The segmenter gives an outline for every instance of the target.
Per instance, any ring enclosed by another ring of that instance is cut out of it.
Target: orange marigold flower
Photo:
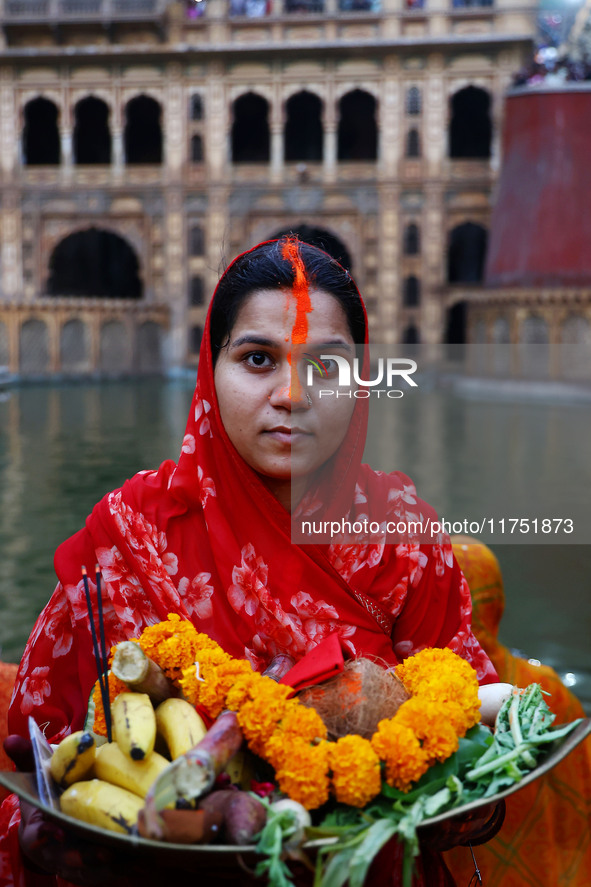
[[[381,787],[381,777],[380,760],[370,741],[358,735],[351,734],[341,738],[335,743],[330,743],[329,761],[332,772],[332,788],[338,802],[356,807],[363,807],[379,794]]]
[[[252,672],[250,675],[246,674],[239,676],[233,686],[228,693],[226,699],[226,704],[227,708],[233,711],[238,711],[245,702],[254,698],[256,694],[256,689],[263,678],[263,676],[257,672]]]
[[[411,728],[397,722],[397,716],[391,719],[381,721],[378,725],[378,729],[371,739],[372,746],[381,759],[386,763],[386,782],[406,793],[410,788],[412,783],[417,781],[429,767],[428,757]]]
[[[412,730],[416,738],[420,741],[422,749],[427,756],[429,763],[446,760],[458,747],[458,737],[454,728],[447,718],[448,709],[446,705],[438,702],[434,702],[419,695],[407,700],[399,709],[395,717],[395,722]]]
[[[238,722],[251,749],[254,753],[264,757],[266,743],[276,729],[283,716],[287,703],[284,693],[274,691],[263,682],[259,682],[258,693],[256,698],[245,701],[237,712]],[[269,680],[276,690],[286,690],[289,694],[290,688],[279,685],[270,679]]]
[[[480,701],[478,697],[478,683],[476,672],[468,662],[447,648],[427,648],[407,659],[396,668],[396,674],[403,682],[408,691],[414,696],[419,696],[443,703],[452,702],[458,704],[465,714],[467,729],[480,721]],[[464,731],[460,728],[457,732],[462,736]]]
[[[281,791],[310,810],[318,808],[327,801],[329,796],[328,755],[329,743],[325,741],[312,745],[300,737],[275,734],[268,744],[269,760],[275,770],[276,779]]]
[[[199,701],[206,709],[211,716],[217,718],[225,707],[226,698],[228,693],[238,677],[243,674],[252,674],[252,665],[246,660],[230,660],[217,666],[213,665],[204,666],[203,671],[204,680],[199,695]]]
[[[326,739],[327,735],[326,727],[320,716],[315,709],[306,707],[296,699],[288,699],[278,730],[283,733],[294,734],[309,742],[322,739]]]

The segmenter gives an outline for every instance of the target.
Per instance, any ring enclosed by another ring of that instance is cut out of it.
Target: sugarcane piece
[[[211,790],[217,776],[236,753],[243,743],[243,735],[238,723],[236,713],[227,711],[221,714],[200,742],[193,748],[172,762],[155,781],[146,796],[143,817],[144,830],[152,839],[164,840],[164,824],[159,814],[162,809],[178,806],[196,805],[199,800]]]
[[[179,691],[156,663],[146,655],[139,645],[132,641],[124,641],[117,644],[111,668],[114,675],[128,686],[130,690],[147,694],[155,707],[167,698],[180,696]]]

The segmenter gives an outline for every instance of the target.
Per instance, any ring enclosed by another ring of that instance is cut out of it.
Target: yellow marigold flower
[[[95,710],[94,719],[94,723],[92,727],[92,731],[103,736],[107,736],[106,722],[99,682],[98,679],[93,688],[92,698]],[[119,693],[128,691],[127,685],[112,674],[109,674],[109,697],[111,705]]]
[[[356,807],[364,807],[381,791],[381,777],[380,760],[369,740],[357,735],[351,734],[341,738],[335,743],[331,743],[329,747],[329,762],[332,773],[332,788],[338,802]]]
[[[386,763],[386,782],[404,792],[408,791],[413,783],[417,781],[429,767],[429,760],[418,739],[411,728],[397,722],[397,716],[391,719],[381,721],[378,725],[378,729],[371,739],[372,746],[381,759]]]
[[[312,745],[299,737],[276,734],[269,743],[269,759],[274,767],[277,781],[281,791],[310,810],[318,808],[328,800],[329,794],[328,763],[328,753],[329,743],[323,741],[316,745]]]

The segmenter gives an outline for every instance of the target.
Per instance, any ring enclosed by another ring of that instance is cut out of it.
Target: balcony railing
[[[44,20],[56,22],[71,21],[99,21],[122,19],[135,19],[158,18],[164,13],[169,0],[4,0],[0,5],[0,15],[4,22],[20,23]]]

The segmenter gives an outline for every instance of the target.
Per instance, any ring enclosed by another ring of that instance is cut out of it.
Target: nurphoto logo
[[[403,398],[404,391],[393,387],[395,382],[402,380],[412,387],[418,387],[417,382],[411,377],[417,370],[417,362],[408,358],[379,358],[375,370],[376,376],[372,379],[362,379],[360,360],[357,356],[351,360],[343,355],[333,354],[322,354],[316,357],[306,353],[307,371],[306,385],[310,387],[318,383],[318,377],[323,380],[332,379],[337,386],[330,388],[321,388],[318,393],[319,398],[332,396],[341,397],[369,398],[372,393],[378,397],[382,395],[392,398]]]

